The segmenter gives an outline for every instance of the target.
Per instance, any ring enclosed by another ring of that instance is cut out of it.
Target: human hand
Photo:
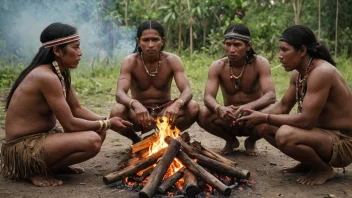
[[[235,112],[231,107],[227,106],[221,106],[220,108],[219,106],[218,113],[219,117],[225,120],[236,120],[236,116],[235,118],[234,113]]]
[[[244,111],[246,109],[250,109],[250,111],[253,107],[247,104],[246,105],[242,105],[238,106],[231,105],[230,107],[234,112],[234,117],[235,117],[234,121],[234,125],[243,126],[243,122],[237,122],[235,121],[243,116],[247,115],[249,114]]]
[[[147,127],[150,126],[155,122],[153,118],[149,113],[148,110],[139,102],[137,101],[132,104],[132,106],[134,111],[136,115],[136,119],[140,125],[141,124],[143,127]]]
[[[248,115],[243,116],[239,118],[235,121],[235,124],[243,123],[246,125],[244,126],[251,127],[256,126],[263,123],[266,123],[268,114],[261,113],[261,112],[248,109],[245,109],[242,111]]]
[[[109,119],[109,120],[111,124],[110,130],[111,129],[115,131],[120,131],[127,128],[128,127],[134,126],[133,125],[133,124],[127,121],[122,119],[119,117],[113,117]]]
[[[167,117],[169,121],[171,124],[176,121],[180,109],[180,105],[178,103],[174,102],[174,103],[165,109],[163,116]]]

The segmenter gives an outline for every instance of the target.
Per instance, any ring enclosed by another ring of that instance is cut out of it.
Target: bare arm
[[[120,75],[119,75],[117,84],[116,101],[121,104],[126,105],[124,106],[129,107],[129,103],[131,100],[131,98],[127,94],[131,86],[132,70],[134,62],[131,57],[126,57],[122,63],[120,71]]]
[[[289,114],[289,113],[294,106],[296,102],[296,79],[298,75],[298,72],[293,72],[293,73],[290,79],[290,84],[288,89],[281,100],[278,102],[274,104],[269,106],[261,111],[264,113],[277,114]]]
[[[175,82],[180,92],[180,94],[179,99],[183,100],[185,104],[189,102],[192,98],[192,94],[190,86],[189,81],[184,71],[184,67],[182,62],[180,58],[177,56],[173,56],[171,62],[172,60],[174,70],[173,70]]]
[[[283,125],[288,125],[304,129],[311,129],[314,127],[317,120],[324,107],[328,97],[332,79],[331,77],[333,71],[325,68],[318,68],[312,71],[308,79],[307,86],[307,91],[302,106],[302,112],[297,114],[270,114],[269,120],[269,124],[279,127]],[[289,111],[288,107],[293,106],[292,102],[295,95],[295,86],[292,85],[293,77],[291,79],[291,84],[289,89],[282,100],[273,107],[270,113],[281,113]],[[247,121],[248,125],[256,125],[264,123],[268,120],[268,114],[266,114],[249,110],[250,115],[240,118],[239,121]],[[324,80],[321,79],[321,76],[324,76]],[[297,77],[297,73],[292,75]]]
[[[298,114],[284,115],[274,115],[270,116],[270,125],[280,126],[285,124],[296,127],[306,129],[312,129],[315,125],[316,122],[326,103],[329,93],[332,82],[332,72],[335,72],[329,68],[319,67],[312,71],[307,81],[307,90],[302,106],[302,112]],[[325,78],[322,81],[322,76]]]
[[[255,63],[255,68],[258,72],[259,76],[259,83],[263,96],[256,100],[251,102],[244,105],[246,109],[260,110],[269,105],[275,102],[276,98],[275,90],[275,86],[272,79],[271,74],[270,65],[268,61],[263,57],[258,56]],[[237,109],[240,110],[241,108]]]
[[[87,120],[93,120],[91,121],[98,120],[102,120],[104,117],[101,116],[96,114],[87,108],[81,105],[79,102],[76,94],[75,91],[72,86],[71,86],[70,90],[67,96],[67,101],[69,105],[72,112],[73,116],[77,118],[81,118]]]
[[[216,96],[218,92],[219,84],[219,73],[216,67],[217,64],[220,64],[217,62],[213,62],[209,69],[208,73],[208,77],[205,88],[204,97],[204,103],[209,109],[214,111],[215,113],[215,107],[219,104],[217,100],[216,101]]]
[[[41,91],[45,98],[50,108],[53,112],[66,132],[70,132],[85,131],[92,130],[97,131],[100,127],[99,122],[95,121],[91,121],[80,118],[74,117],[69,105],[66,101],[63,94],[61,84],[55,73],[46,72],[40,76],[40,83],[46,85],[40,87]],[[70,98],[70,101],[75,100],[72,98]]]
[[[220,62],[216,61],[215,63],[214,61],[210,67],[208,74],[208,79],[205,87],[204,100],[204,104],[211,110],[216,113],[218,113],[221,118],[226,120],[230,120],[235,118],[233,113],[235,112],[229,107],[227,107],[220,105],[216,99],[216,96],[218,91],[220,78],[219,71],[221,69],[219,66]]]

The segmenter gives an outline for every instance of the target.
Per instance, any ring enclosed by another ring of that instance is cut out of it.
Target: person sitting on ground
[[[163,27],[156,21],[150,20],[144,22],[138,27],[136,41],[136,47],[134,53],[124,58],[120,71],[119,78],[118,76],[116,99],[117,103],[111,111],[110,117],[120,117],[133,123],[133,127],[130,127],[118,132],[122,135],[132,140],[133,144],[138,142],[142,139],[136,132],[141,131],[142,133],[147,132],[155,128],[155,120],[157,117],[164,116],[180,130],[182,131],[190,127],[195,121],[198,115],[199,109],[198,102],[191,100],[192,96],[191,89],[181,60],[177,55],[163,51],[165,44],[165,37]],[[171,99],[171,85],[173,78],[180,93],[178,99]],[[127,93],[131,89],[131,98]]]
[[[204,102],[205,106],[201,108],[199,115],[198,124],[206,131],[225,140],[226,144],[220,153],[224,155],[232,153],[233,149],[239,147],[239,142],[236,136],[248,136],[244,143],[247,155],[259,155],[256,146],[256,141],[260,139],[255,128],[242,126],[242,122],[235,126],[231,123],[242,116],[241,111],[244,109],[260,110],[275,102],[276,98],[275,93],[275,86],[271,77],[270,63],[264,57],[257,55],[253,49],[250,39],[250,31],[244,24],[232,24],[227,27],[224,34],[224,47],[226,56],[218,60],[214,61],[210,67],[204,95]],[[216,98],[219,86],[221,87],[224,105],[219,104]]]
[[[298,179],[298,183],[309,185],[319,185],[334,177],[335,173],[332,167],[347,167],[352,161],[352,107],[350,103],[352,100],[352,94],[351,89],[346,81],[338,70],[327,48],[317,42],[313,32],[307,27],[300,25],[296,25],[286,29],[282,34],[279,41],[280,52],[279,59],[286,72],[293,71],[291,76],[289,88],[280,101],[262,112],[258,112],[250,110],[243,110],[250,115],[239,118],[238,122],[246,122],[247,125],[258,125],[259,133],[271,144],[290,157],[300,162],[299,164],[291,168],[284,168],[282,171],[292,173],[303,172],[308,174]],[[297,104],[297,113],[290,113],[296,102]]]
[[[80,168],[69,168],[70,165],[85,161],[95,156],[99,152],[105,137],[107,129],[121,130],[132,125],[132,124],[117,117],[107,119],[92,112],[80,104],[71,85],[69,69],[73,69],[78,66],[82,53],[80,47],[80,38],[75,28],[69,25],[58,23],[53,23],[44,29],[40,37],[42,45],[30,64],[19,76],[15,82],[7,98],[5,107],[7,111],[5,125],[6,137],[1,149],[0,160],[0,173],[4,178],[17,180],[28,179],[36,186],[43,187],[60,185],[64,183],[51,175],[57,173],[80,173],[84,170]],[[55,127],[57,119],[65,132]]]

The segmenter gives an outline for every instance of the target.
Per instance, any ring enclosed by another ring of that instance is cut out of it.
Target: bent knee
[[[200,127],[205,128],[209,125],[211,121],[210,120],[210,115],[213,113],[205,106],[204,106],[200,108],[198,116],[197,122]]]
[[[93,132],[87,132],[87,134],[85,134],[86,142],[85,149],[89,154],[94,156],[99,153],[100,150],[102,145],[103,140],[101,138],[96,132],[92,131]]]
[[[275,136],[276,141],[278,148],[281,148],[285,146],[290,143],[293,143],[295,139],[295,132],[294,127],[287,125],[282,125],[278,130]]]
[[[197,116],[199,113],[199,109],[200,109],[199,105],[196,101],[192,100],[188,102],[187,106],[187,110],[189,113],[191,117],[197,117]]]
[[[262,125],[258,125],[256,128],[257,133],[260,137],[264,137],[268,135],[269,135],[270,130],[270,126],[266,124],[260,124]]]
[[[129,110],[127,107],[121,104],[117,103],[111,110],[110,115],[110,117],[124,117],[122,118],[126,117],[122,115],[127,115],[127,114]]]

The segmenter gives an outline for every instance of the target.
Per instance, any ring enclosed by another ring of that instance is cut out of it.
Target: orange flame
[[[168,144],[164,141],[165,137],[169,136],[173,138],[175,138],[180,134],[180,130],[175,127],[171,127],[171,124],[169,124],[167,117],[164,116],[160,118],[159,117],[156,119],[157,123],[156,124],[159,130],[159,133],[156,133],[157,139],[149,148],[149,156],[155,153],[164,148],[168,147]],[[175,158],[167,172],[164,178],[166,178],[172,175],[182,168],[183,166],[181,162]]]

